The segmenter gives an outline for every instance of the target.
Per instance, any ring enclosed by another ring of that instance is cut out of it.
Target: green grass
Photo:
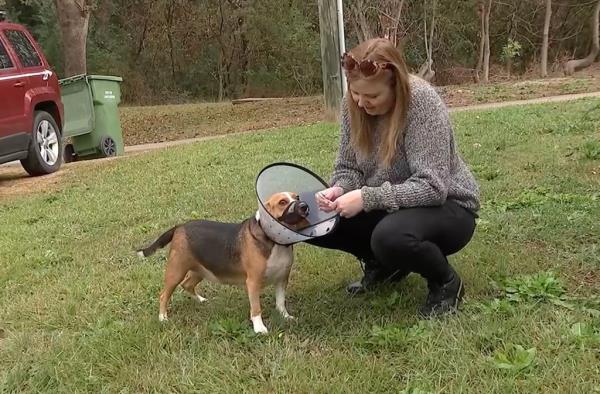
[[[289,309],[298,322],[284,322],[275,311],[272,288],[262,296],[267,325],[272,332],[266,337],[253,336],[248,318],[248,302],[244,289],[205,284],[200,285],[209,302],[200,306],[179,290],[173,297],[169,323],[158,323],[158,300],[165,259],[164,251],[147,260],[140,260],[132,252],[172,224],[195,217],[237,222],[253,214],[256,208],[253,185],[256,174],[264,165],[280,159],[304,164],[327,178],[334,158],[337,135],[336,125],[325,124],[227,138],[81,167],[64,175],[64,189],[1,202],[0,263],[0,392],[348,392],[591,393],[600,391],[599,241],[600,237],[600,161],[584,147],[597,136],[600,100],[584,100],[579,102],[453,114],[461,152],[481,182],[483,208],[473,243],[451,259],[467,284],[467,298],[460,315],[432,321],[419,321],[415,311],[426,295],[424,282],[414,275],[397,287],[387,287],[365,297],[347,298],[343,287],[360,274],[359,266],[350,256],[299,244],[289,290]]]
[[[515,81],[499,82],[487,84],[470,84],[445,87],[441,89],[449,94],[443,98],[452,106],[459,105],[481,104],[485,103],[518,100],[523,100],[550,96],[592,92],[597,92],[600,88],[600,82],[595,78],[591,76],[577,76],[579,77],[539,79],[526,79],[519,81]]]

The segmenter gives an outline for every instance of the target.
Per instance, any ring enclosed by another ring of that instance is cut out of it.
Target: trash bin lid
[[[89,80],[106,80],[110,81],[121,82],[123,81],[122,77],[115,76],[97,75],[89,75],[87,76]]]
[[[81,74],[79,75],[75,75],[70,77],[64,78],[59,80],[59,84],[60,86],[64,86],[69,84],[86,78],[86,76],[85,74]]]
[[[339,215],[336,211],[327,213],[319,209],[315,197],[315,193],[329,186],[318,176],[308,169],[293,163],[278,162],[268,165],[258,174],[255,185],[258,202],[258,211],[261,228],[275,242],[282,245],[289,245],[324,235],[332,231],[339,221]],[[271,195],[280,192],[294,192],[298,194],[301,200],[307,203],[309,207],[309,214],[307,219],[310,225],[304,229],[293,230],[275,219],[266,209],[264,204]]]

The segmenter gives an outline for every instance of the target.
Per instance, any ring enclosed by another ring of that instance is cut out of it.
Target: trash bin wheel
[[[65,163],[75,162],[77,158],[75,152],[73,145],[74,144],[66,144],[64,148],[63,158]]]
[[[117,151],[117,147],[116,143],[112,137],[108,136],[104,136],[101,140],[100,147],[101,155],[104,157],[111,157],[116,155]]]

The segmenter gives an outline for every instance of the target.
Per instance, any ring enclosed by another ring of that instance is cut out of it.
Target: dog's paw
[[[260,327],[256,327],[254,328],[254,332],[257,334],[265,335],[268,334],[268,329],[264,326]]]
[[[296,318],[288,313],[288,311],[284,308],[277,308],[282,317],[286,320],[295,320]]]
[[[160,322],[164,322],[168,321],[168,317],[166,313],[160,313],[158,318]]]
[[[254,332],[258,334],[266,334],[269,332],[268,331],[262,320],[261,316],[260,315],[251,318],[253,325]]]
[[[203,303],[208,301],[208,299],[199,295],[196,295],[196,299],[199,303]]]

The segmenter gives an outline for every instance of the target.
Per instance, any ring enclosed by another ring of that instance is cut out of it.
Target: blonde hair
[[[391,41],[381,38],[376,38],[365,41],[354,48],[349,52],[357,61],[371,60],[380,64],[387,64],[387,68],[380,68],[373,76],[365,76],[355,69],[351,71],[344,70],[347,77],[348,91],[353,80],[363,79],[372,81],[386,79],[391,80],[392,87],[395,97],[395,103],[390,113],[389,120],[380,140],[380,147],[378,160],[386,166],[390,166],[397,151],[398,144],[406,121],[410,98],[409,71],[401,51],[393,45]],[[355,150],[367,157],[373,150],[371,137],[374,127],[373,118],[360,109],[349,92],[346,98],[350,116],[351,126],[351,143]]]

